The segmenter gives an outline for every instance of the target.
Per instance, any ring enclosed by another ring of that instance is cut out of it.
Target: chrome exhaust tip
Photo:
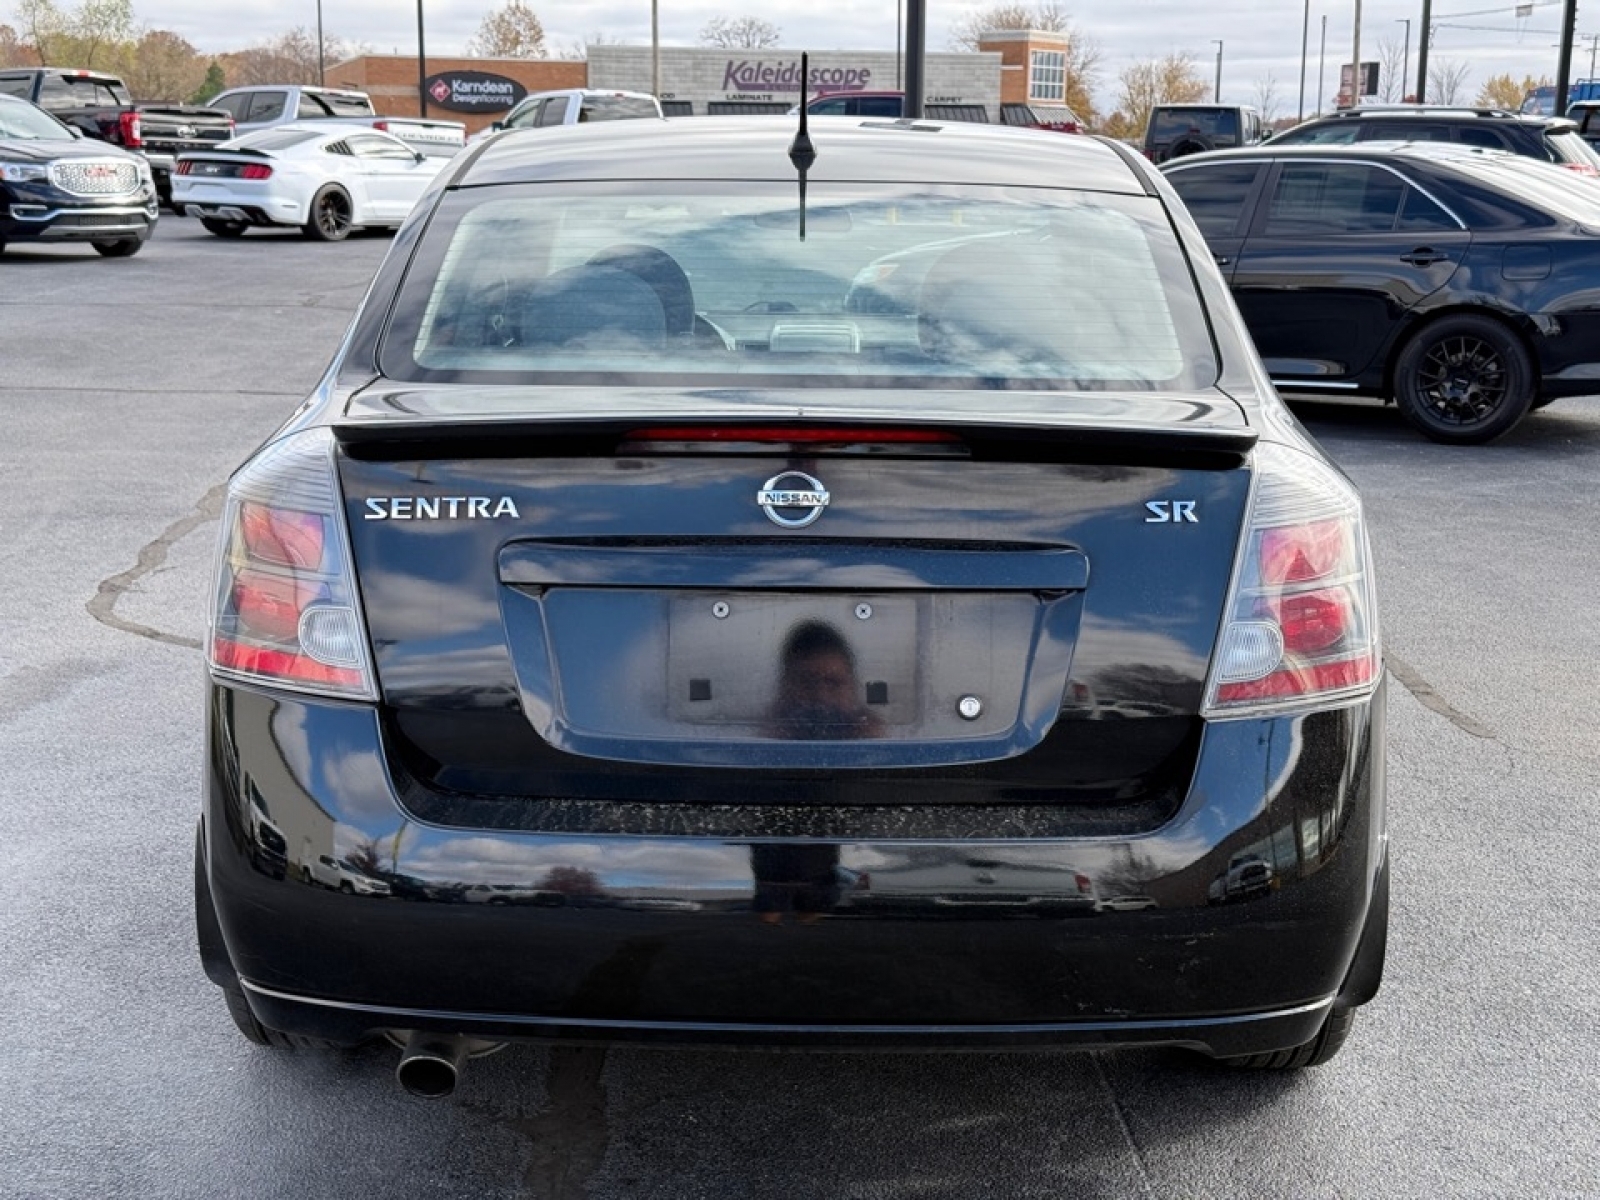
[[[469,1040],[459,1035],[447,1035],[418,1030],[411,1033],[406,1041],[396,1068],[396,1078],[403,1089],[412,1095],[430,1099],[447,1097],[455,1090],[461,1069],[469,1049]]]

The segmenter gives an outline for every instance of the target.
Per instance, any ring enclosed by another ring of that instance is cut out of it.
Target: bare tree
[[[187,40],[169,30],[146,31],[131,48],[122,67],[122,74],[133,95],[143,100],[182,103],[200,89],[206,78],[207,63]]]
[[[1066,39],[1063,102],[1092,125],[1096,123],[1096,107],[1094,99],[1103,53],[1098,43],[1075,28],[1065,10],[1053,0],[1042,0],[1037,4],[1006,3],[970,11],[952,24],[949,42],[950,48],[960,51],[977,51],[984,32],[1009,30],[1037,30],[1062,34]]]
[[[1274,75],[1269,71],[1263,78],[1256,81],[1253,94],[1254,104],[1261,115],[1264,124],[1271,125],[1276,119],[1281,100],[1278,91],[1278,84]]]
[[[587,48],[593,46],[616,45],[624,44],[623,39],[601,32],[589,33],[583,40],[563,44],[556,49],[554,57],[564,61],[587,61]]]
[[[1443,105],[1453,105],[1461,102],[1466,92],[1467,78],[1471,69],[1465,61],[1441,58],[1430,62],[1427,83],[1429,101]]]
[[[736,18],[718,16],[711,19],[699,32],[698,39],[701,45],[731,49],[763,49],[780,45],[781,29],[762,18],[749,16]]]
[[[1379,63],[1379,98],[1385,103],[1402,102],[1409,91],[1405,76],[1407,70],[1406,53],[1407,48],[1404,42],[1383,37],[1378,42],[1377,59]]]
[[[1074,28],[1065,10],[1052,0],[1045,0],[1035,5],[1019,3],[1012,1],[970,11],[950,24],[949,48],[959,51],[976,51],[984,33],[993,30],[1033,30],[1068,33]]]
[[[474,57],[521,58],[528,59],[542,58],[545,53],[545,34],[539,18],[523,0],[506,0],[503,5],[486,16],[466,47],[467,53]]]
[[[319,55],[315,36],[300,26],[274,39],[222,57],[222,64],[230,86],[266,84],[309,84],[318,81]],[[321,60],[330,63],[348,56],[347,48],[339,38],[329,36],[324,38]]]

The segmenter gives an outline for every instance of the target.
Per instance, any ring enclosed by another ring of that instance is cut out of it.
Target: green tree
[[[225,73],[219,61],[213,60],[208,64],[202,85],[188,98],[190,103],[205,104],[228,87]]]
[[[719,16],[711,19],[699,32],[698,39],[701,45],[729,49],[765,49],[780,45],[781,29],[762,18],[749,16],[736,18]]]
[[[467,53],[474,57],[537,59],[545,56],[545,35],[539,18],[523,0],[507,0],[503,5],[486,16],[475,34],[467,43]]]

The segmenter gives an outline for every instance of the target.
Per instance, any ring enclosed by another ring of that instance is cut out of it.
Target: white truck
[[[366,125],[389,133],[426,155],[448,157],[462,148],[466,141],[465,125],[459,121],[403,116],[377,115],[369,95],[363,92],[303,85],[274,84],[242,86],[226,90],[207,102],[209,107],[223,109],[233,115],[237,135],[264,128],[291,123],[335,121]]]

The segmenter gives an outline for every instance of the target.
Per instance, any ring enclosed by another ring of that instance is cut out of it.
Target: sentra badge
[[[811,524],[821,516],[830,499],[829,493],[820,481],[804,473],[789,471],[769,478],[758,493],[758,503],[771,521],[785,528],[799,528]]]
[[[507,496],[497,498],[478,496],[404,496],[369,498],[365,500],[364,520],[384,520],[493,519],[503,517],[519,518],[520,514],[513,499]]]

